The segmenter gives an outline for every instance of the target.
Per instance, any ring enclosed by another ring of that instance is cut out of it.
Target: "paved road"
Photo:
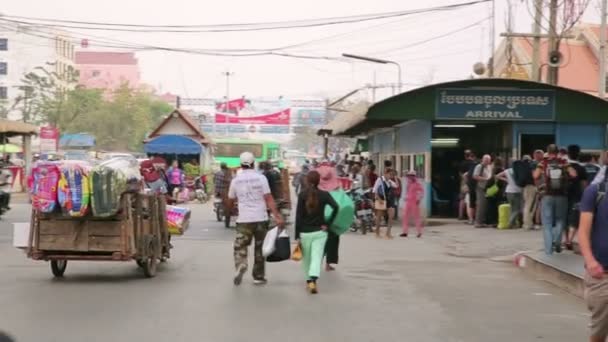
[[[0,271],[0,328],[11,332],[20,341],[70,342],[125,341],[282,341],[582,341],[586,335],[587,312],[582,302],[550,286],[525,277],[512,264],[489,261],[490,257],[537,242],[539,233],[484,231],[457,225],[433,227],[424,239],[378,240],[372,237],[349,234],[343,238],[339,271],[321,276],[319,296],[310,296],[305,292],[303,277],[297,264],[292,262],[268,265],[269,285],[255,288],[248,277],[239,289],[232,286],[231,240],[233,233],[214,221],[209,206],[194,206],[193,224],[186,237],[176,240],[173,256],[154,279],[145,279],[133,263],[70,263],[65,279],[53,280],[47,263],[28,260],[10,245],[10,222],[28,221],[28,205],[15,205],[15,209],[0,222]]]

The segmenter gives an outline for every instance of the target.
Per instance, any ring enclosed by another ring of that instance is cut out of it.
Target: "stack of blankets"
[[[85,161],[40,162],[35,165],[32,170],[32,181],[31,192],[33,208],[44,213],[49,213],[61,210],[65,215],[73,217],[81,217],[90,214],[97,217],[108,217],[116,214],[120,207],[120,200],[122,193],[130,191],[139,191],[141,187],[141,176],[139,172],[139,165],[135,159],[115,158],[94,166]]]

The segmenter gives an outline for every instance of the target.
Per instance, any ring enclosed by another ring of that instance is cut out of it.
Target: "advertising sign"
[[[255,116],[243,117],[222,113],[217,113],[215,116],[215,124],[252,124],[275,125],[290,125],[290,109],[286,109],[277,113],[262,115]]]
[[[468,89],[438,89],[436,96],[436,102],[435,115],[436,119],[495,121],[505,120],[512,121],[552,121],[555,117],[555,93],[551,90],[524,90]]]
[[[59,131],[56,127],[46,126],[40,128],[40,152],[42,153],[53,152],[57,152],[58,148],[59,136]]]
[[[295,125],[313,125],[318,126],[326,124],[326,111],[317,109],[299,109],[292,123]]]

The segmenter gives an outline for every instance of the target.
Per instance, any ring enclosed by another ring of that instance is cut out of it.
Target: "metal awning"
[[[39,131],[39,127],[34,125],[19,121],[15,121],[0,119],[0,134],[5,136],[28,135],[36,135]]]
[[[348,111],[339,113],[333,120],[323,127],[320,131],[331,132],[332,135],[341,135],[352,127],[353,127],[361,123],[366,119],[366,115],[370,107],[370,103],[366,102],[360,102],[348,109]]]

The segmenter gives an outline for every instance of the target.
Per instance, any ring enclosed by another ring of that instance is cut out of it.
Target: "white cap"
[[[254,165],[255,159],[254,155],[250,152],[243,152],[240,156],[240,164],[243,165],[248,166],[250,167]]]

